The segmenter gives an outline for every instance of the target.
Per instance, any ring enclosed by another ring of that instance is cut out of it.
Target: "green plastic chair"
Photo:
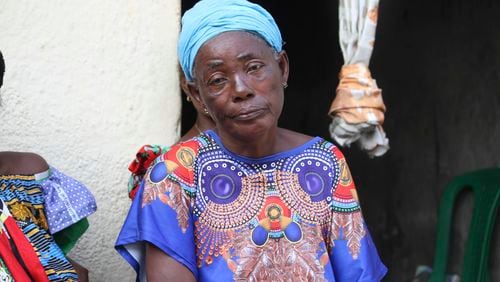
[[[430,280],[432,282],[441,282],[445,281],[451,230],[453,219],[453,208],[457,197],[462,191],[470,189],[473,193],[474,197],[474,203],[467,241],[465,247],[462,271],[461,276],[461,281],[467,282],[472,281],[490,281],[490,275],[488,269],[488,262],[490,250],[490,243],[494,227],[500,199],[500,168],[495,168],[476,171],[459,176],[453,179],[451,183],[447,186],[443,195],[440,205],[437,236],[433,270]]]

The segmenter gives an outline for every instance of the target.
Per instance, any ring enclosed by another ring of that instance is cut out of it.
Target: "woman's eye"
[[[213,77],[215,78],[211,78],[208,83],[210,85],[215,85],[213,86],[222,85],[225,81],[226,80],[222,77]]]
[[[252,64],[248,66],[248,72],[256,71],[260,69],[260,67],[261,69],[263,65],[261,64]]]

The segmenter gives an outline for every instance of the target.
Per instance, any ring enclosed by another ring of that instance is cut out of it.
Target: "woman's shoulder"
[[[313,145],[317,143],[321,143],[323,147],[325,147],[338,150],[335,144],[321,137],[317,136],[312,136],[301,133],[294,131],[288,129],[280,128],[280,132],[278,133],[280,137],[280,143],[284,144],[288,144],[288,147],[294,148],[303,146],[308,144]]]
[[[200,145],[199,136],[185,141],[179,142],[173,145],[166,151],[157,157],[153,162],[147,174],[147,180],[157,183],[169,177],[177,179],[188,184],[192,184],[193,179],[194,165],[199,151]]]
[[[186,140],[182,140],[170,146],[163,146],[160,150],[156,150],[154,155],[151,161],[153,166],[159,162],[168,160],[175,162],[183,162],[187,161],[186,159],[181,157],[186,157],[185,153],[194,158],[197,154],[200,147],[203,142],[200,139],[202,135],[199,135]],[[159,148],[158,144],[154,146]]]
[[[194,137],[194,138],[174,144],[170,149],[163,154],[160,158],[165,161],[172,162],[180,166],[188,169],[192,169],[194,163],[199,151],[200,146],[200,142],[199,137]]]
[[[41,156],[35,153],[29,152],[17,152],[7,151],[5,152],[0,152],[0,175],[34,175],[48,170],[49,166],[45,159]]]
[[[331,153],[337,160],[345,158],[340,148],[330,141],[318,136],[314,137],[290,130],[286,129],[281,129],[280,135],[283,137],[281,142],[289,144],[290,147],[299,148],[304,148],[304,146],[308,148],[312,146],[320,148],[321,150],[325,150]]]
[[[279,140],[278,144],[280,144],[285,147],[278,149],[281,151],[286,151],[294,148],[299,147],[309,142],[313,139],[315,138],[315,137],[303,134],[298,132],[283,128],[279,128],[278,131],[278,140]]]

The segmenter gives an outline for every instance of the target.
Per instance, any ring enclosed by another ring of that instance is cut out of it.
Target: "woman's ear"
[[[282,51],[278,53],[278,63],[280,68],[282,72],[282,82],[285,83],[288,81],[289,71],[289,60],[287,54],[285,50],[282,50]]]
[[[200,95],[198,87],[197,87],[195,82],[187,82],[187,81],[184,83],[182,83],[182,87],[185,93],[193,100],[199,104],[203,104],[203,102]]]
[[[183,74],[181,74],[180,79],[180,84],[183,91],[186,95],[190,96],[189,93],[188,83],[187,80]]]
[[[202,100],[201,97],[198,87],[197,87],[195,82],[187,82],[185,83],[181,83],[184,91],[189,98],[190,98],[193,105],[199,114],[202,114],[209,115],[205,105]]]
[[[181,75],[180,80],[181,87],[184,93],[186,94],[189,99],[194,100],[195,100],[195,102],[201,103],[201,99],[197,88],[194,82],[189,82],[184,75]]]

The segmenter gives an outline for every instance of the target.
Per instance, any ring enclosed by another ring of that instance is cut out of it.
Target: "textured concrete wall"
[[[1,0],[0,5],[0,47],[5,57],[7,70],[3,87],[0,91],[2,99],[0,110],[0,150],[33,151],[43,156],[49,163],[83,182],[91,189],[97,200],[98,212],[90,217],[90,228],[70,255],[90,270],[92,281],[134,281],[133,271],[112,248],[129,206],[129,201],[126,195],[127,167],[138,147],[145,143],[171,144],[176,138],[180,105],[175,47],[179,25],[180,1],[130,0],[23,1],[19,0]]]

